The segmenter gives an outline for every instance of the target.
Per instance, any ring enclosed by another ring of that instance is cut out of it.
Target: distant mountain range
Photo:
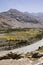
[[[21,12],[15,9],[11,9],[5,12],[1,12],[0,15],[0,29],[3,28],[5,29],[10,28],[43,28],[43,13],[31,13],[25,12]]]

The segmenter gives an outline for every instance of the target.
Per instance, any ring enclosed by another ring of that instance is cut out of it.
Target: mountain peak
[[[20,12],[18,10],[14,9],[10,9],[7,11],[11,13],[15,13]]]
[[[21,27],[21,28],[32,28],[33,26],[35,28],[43,27],[42,23],[43,23],[43,19],[42,22],[41,21],[29,13],[26,13],[27,12],[23,13],[23,12],[21,12],[19,10],[16,10],[16,9],[9,9],[8,11],[0,13],[0,24],[1,26],[0,27],[5,27],[6,28],[7,27],[7,28],[16,28],[16,27]],[[41,24],[40,24],[41,23]]]

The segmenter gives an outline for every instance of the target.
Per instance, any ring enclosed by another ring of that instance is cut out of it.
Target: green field
[[[7,49],[11,49],[20,47],[24,46],[29,45],[41,39],[42,39],[43,35],[43,29],[12,29],[14,30],[10,29],[8,30],[0,30],[0,48],[4,49],[2,48]]]

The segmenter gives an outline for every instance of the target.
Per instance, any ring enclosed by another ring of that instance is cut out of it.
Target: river
[[[14,51],[22,53],[22,52],[26,53],[27,52],[35,51],[36,50],[40,47],[43,46],[43,39],[33,44],[20,48],[12,50],[14,53]]]
[[[3,55],[7,53],[12,52],[23,53],[34,51],[38,49],[39,47],[43,46],[43,39],[33,44],[23,47],[15,49],[8,51],[0,51],[0,55]]]

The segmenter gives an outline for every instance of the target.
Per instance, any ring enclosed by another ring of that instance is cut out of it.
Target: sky
[[[43,12],[43,0],[0,0],[0,12],[2,12],[6,11],[10,9],[16,9],[22,12],[28,12],[32,13],[35,12],[35,13],[39,12]]]

